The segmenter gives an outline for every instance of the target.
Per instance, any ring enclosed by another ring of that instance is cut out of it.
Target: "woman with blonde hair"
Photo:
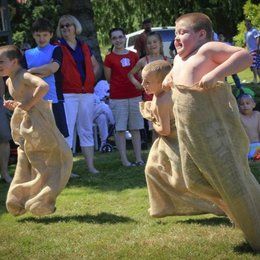
[[[74,132],[75,128],[78,134],[82,153],[87,163],[89,172],[96,174],[98,171],[94,166],[93,160],[94,156],[93,124],[94,96],[93,98],[94,87],[99,70],[99,65],[89,46],[85,43],[76,37],[82,33],[82,27],[79,21],[72,15],[64,15],[59,18],[58,26],[56,31],[63,54],[63,60],[61,69],[62,73],[62,87],[64,95],[64,103],[69,133],[69,137],[66,138],[69,145],[72,149]]]

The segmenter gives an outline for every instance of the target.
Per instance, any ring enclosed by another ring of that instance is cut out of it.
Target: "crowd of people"
[[[152,31],[150,18],[143,21],[144,32],[137,38],[136,45],[137,53],[125,49],[126,36],[123,28],[113,28],[109,32],[112,47],[104,60],[104,74],[107,81],[97,84],[101,68],[88,44],[78,39],[82,31],[81,25],[77,18],[71,15],[60,16],[56,31],[58,39],[55,44],[50,43],[54,31],[48,20],[42,18],[36,20],[32,26],[32,33],[37,47],[25,50],[24,54],[14,45],[0,47],[0,76],[7,77],[6,84],[13,99],[4,99],[4,81],[1,85],[0,113],[1,125],[0,131],[1,173],[3,179],[7,182],[11,182],[6,203],[8,211],[15,216],[30,212],[36,215],[46,215],[54,212],[56,198],[72,175],[72,151],[75,135],[79,137],[80,147],[90,173],[95,174],[99,173],[94,164],[94,148],[93,123],[98,124],[101,141],[101,149],[107,143],[109,125],[115,127],[114,137],[123,167],[145,166],[141,151],[141,137],[140,130],[144,128],[144,118],[149,124],[148,130],[153,131],[153,141],[145,169],[150,205],[149,214],[155,217],[178,215],[212,213],[218,215],[227,215],[234,224],[240,227],[253,249],[260,250],[260,186],[250,171],[248,160],[258,157],[260,141],[260,112],[254,110],[256,104],[252,96],[241,91],[237,101],[225,80],[226,76],[234,75],[250,66],[256,83],[259,76],[259,50],[260,32],[252,28],[250,21],[246,20],[247,32],[245,36],[248,51],[226,43],[222,36],[221,41],[213,41],[213,30],[209,17],[201,13],[190,13],[179,17],[176,21],[174,45],[170,46],[174,60],[172,64],[170,59],[164,56],[162,49],[163,43],[159,34]],[[7,165],[9,153],[9,142],[12,129],[12,137],[18,146],[18,160],[13,181],[8,173]],[[134,163],[127,158],[125,133],[130,130],[135,158]],[[13,111],[10,131],[6,108]],[[250,142],[252,148],[248,154]]]

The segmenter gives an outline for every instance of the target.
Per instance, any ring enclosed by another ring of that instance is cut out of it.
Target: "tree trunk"
[[[66,14],[70,14],[76,17],[80,22],[82,26],[82,34],[78,37],[88,43],[92,50],[101,67],[102,67],[102,61],[101,54],[98,42],[97,37],[96,31],[94,23],[94,15],[91,2],[90,0],[80,0],[74,1],[68,0],[64,0],[61,2],[63,13]],[[103,74],[101,71],[100,75]]]

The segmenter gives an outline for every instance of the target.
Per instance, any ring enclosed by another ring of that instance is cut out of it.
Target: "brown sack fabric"
[[[11,120],[11,126],[13,139],[18,146],[18,160],[13,180],[8,191],[6,205],[9,212],[14,215],[21,215],[28,211],[36,215],[44,215],[53,213],[55,210],[55,202],[58,195],[68,182],[71,173],[73,161],[72,154],[64,138],[57,128],[54,119],[49,102],[43,101],[34,106],[28,113],[16,107]]]
[[[172,92],[172,97],[174,104],[174,112],[180,149],[181,160],[184,179],[187,186],[190,191],[210,201],[219,205],[244,233],[246,238],[252,247],[256,250],[260,250],[260,186],[250,170],[248,163],[247,156],[249,149],[249,141],[241,124],[239,114],[238,107],[229,85],[223,82],[218,82],[214,88],[201,92],[195,91],[190,87],[175,85]]]
[[[148,189],[150,206],[149,212],[152,217],[163,217],[173,215],[181,215],[202,214],[211,213],[219,215],[224,214],[218,207],[207,201],[199,198],[198,196],[188,191],[184,181],[181,169],[181,165],[178,142],[174,120],[171,121],[171,136],[159,136],[154,142],[151,148],[145,170],[146,180]],[[140,110],[144,118],[154,122],[155,118],[151,114],[149,101],[140,103]]]

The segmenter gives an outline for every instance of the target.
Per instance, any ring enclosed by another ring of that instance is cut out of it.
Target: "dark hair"
[[[142,23],[143,25],[146,24],[151,23],[151,18],[147,18],[145,19],[144,19]]]
[[[117,28],[112,28],[109,32],[109,37],[111,38],[112,33],[116,31],[120,31],[124,34],[122,35],[125,35],[125,33],[124,29],[123,29],[119,27],[115,27]]]
[[[17,59],[20,64],[21,62],[23,57],[22,53],[18,47],[14,45],[4,45],[6,46],[1,46],[0,49],[0,53],[6,55],[7,58],[11,60],[16,59]]]
[[[206,37],[208,41],[212,40],[213,36],[212,22],[208,16],[202,13],[196,12],[192,13],[188,13],[180,16],[175,22],[176,23],[180,21],[181,20],[188,20],[189,23],[195,32],[197,32],[203,29],[204,30],[206,31]]]
[[[40,18],[36,20],[32,25],[32,32],[48,32],[53,33],[53,28],[51,24],[47,19],[43,18]]]

